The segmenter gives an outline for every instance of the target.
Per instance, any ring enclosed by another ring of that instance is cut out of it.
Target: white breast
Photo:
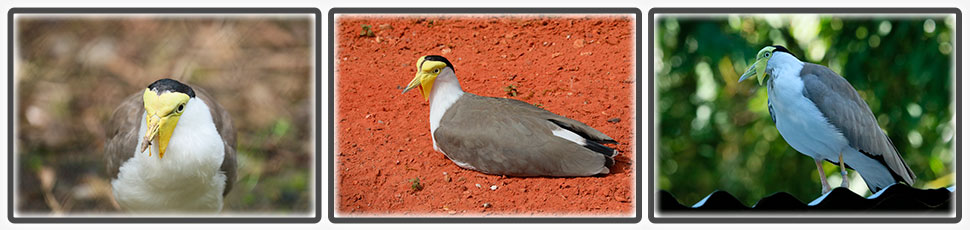
[[[170,212],[219,212],[222,207],[222,195],[227,178],[220,168],[224,158],[224,150],[223,140],[217,131],[206,104],[201,99],[191,98],[187,105],[173,132],[164,158],[159,158],[158,148],[154,146],[149,148],[152,154],[138,152],[138,149],[134,149],[135,155],[121,165],[117,179],[111,180],[115,198],[122,207],[133,212],[165,213]],[[143,118],[138,133],[143,135],[147,128]],[[137,147],[143,144],[140,137]]]
[[[476,168],[467,163],[453,159],[446,153],[438,147],[434,134],[435,130],[440,126],[440,122],[445,112],[460,99],[464,93],[460,86],[454,71],[450,68],[444,68],[443,70],[435,80],[433,87],[429,96],[430,104],[429,121],[433,144],[434,149],[442,153],[460,167],[472,170],[477,170]]]
[[[429,96],[430,106],[429,117],[430,129],[432,136],[434,149],[440,151],[434,139],[434,132],[439,126],[442,118],[444,114],[464,93],[461,89],[458,81],[452,69],[445,67],[436,79]]]
[[[776,68],[773,73],[773,79],[768,84],[768,92],[772,102],[775,116],[776,128],[789,145],[799,152],[815,159],[825,159],[837,162],[839,152],[844,151],[851,151],[846,138],[831,124],[827,120],[813,102],[803,95],[804,84],[797,75],[801,69],[800,65],[795,68]]]

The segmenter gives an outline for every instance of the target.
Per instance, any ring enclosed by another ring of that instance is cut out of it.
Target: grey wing
[[[485,173],[515,176],[586,176],[607,173],[606,165],[612,161],[613,154],[607,155],[553,135],[552,129],[565,128],[544,116],[536,116],[535,111],[525,110],[502,99],[479,97],[474,95],[466,94],[450,109],[445,113],[438,128],[434,132],[436,141],[440,149],[452,160],[468,164]],[[593,129],[583,124],[578,130]],[[597,136],[589,133],[584,133],[580,136]],[[569,121],[559,121],[565,125]]]
[[[528,114],[532,116],[541,117],[550,121],[563,128],[578,134],[584,138],[599,143],[617,144],[615,140],[601,132],[581,122],[565,117],[559,115],[532,105],[525,102],[511,99],[499,98],[494,98],[475,96],[481,99],[491,100],[496,103],[500,103],[521,114]]]
[[[127,160],[134,156],[140,134],[138,133],[143,117],[144,109],[142,97],[142,93],[136,93],[125,98],[119,106],[114,111],[110,119],[105,126],[107,136],[105,146],[104,160],[108,174],[112,179],[116,178],[120,167]]]
[[[857,149],[875,159],[882,161],[893,173],[895,178],[900,178],[909,184],[913,184],[915,176],[911,169],[904,161],[885,133],[881,130],[871,110],[867,104],[846,80],[826,67],[814,64],[806,63],[800,74],[804,83],[804,95],[816,104],[825,117],[837,128],[842,131],[850,146]]]
[[[202,100],[205,101],[210,110],[214,123],[218,131],[224,142],[225,153],[223,162],[220,168],[225,174],[227,179],[225,188],[223,193],[224,197],[232,188],[236,179],[236,152],[235,148],[236,144],[236,133],[229,113],[212,97],[204,90],[200,87],[190,85],[193,89]]]

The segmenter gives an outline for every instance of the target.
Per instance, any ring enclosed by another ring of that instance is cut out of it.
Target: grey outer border
[[[8,197],[8,220],[12,223],[318,223],[321,219],[321,143],[320,139],[321,117],[321,68],[319,64],[321,59],[321,35],[320,26],[322,14],[318,8],[11,8],[8,12],[7,48],[8,66],[8,144],[8,168],[7,175]],[[13,186],[13,150],[14,124],[13,120],[14,92],[14,65],[13,60],[14,14],[58,14],[60,13],[85,14],[313,14],[315,23],[315,63],[314,67],[315,85],[315,95],[314,106],[316,110],[315,123],[315,177],[315,213],[313,217],[239,217],[195,218],[141,217],[136,218],[114,217],[109,218],[61,217],[14,217]]]
[[[636,14],[636,22],[636,128],[634,136],[639,137],[641,132],[641,89],[642,69],[642,12],[637,8],[332,8],[329,12],[329,59],[330,102],[329,115],[330,122],[329,159],[330,170],[329,175],[329,206],[328,217],[331,223],[639,223],[642,219],[642,156],[642,138],[636,138],[636,213],[634,217],[565,217],[561,218],[549,217],[507,217],[503,218],[481,217],[461,217],[451,218],[429,217],[385,217],[381,218],[361,217],[335,217],[334,195],[335,187],[334,128],[334,84],[335,80],[334,71],[334,59],[335,14],[537,14],[541,13],[550,14]]]
[[[648,220],[653,223],[958,223],[961,219],[961,189],[956,192],[956,216],[939,218],[933,217],[926,218],[916,217],[897,217],[893,216],[885,217],[838,218],[826,217],[783,218],[761,217],[748,218],[735,216],[725,217],[656,217],[655,198],[657,194],[654,183],[654,160],[655,132],[654,128],[657,123],[654,119],[654,48],[654,20],[655,14],[751,14],[760,13],[797,14],[907,14],[928,14],[932,13],[956,15],[956,40],[955,44],[956,58],[956,115],[956,188],[962,188],[961,181],[962,170],[961,155],[961,83],[962,71],[961,60],[962,12],[957,8],[653,8],[648,12],[649,38],[649,70],[650,75],[648,92],[651,103],[648,113],[650,124],[649,134],[651,147],[648,151],[650,157],[648,190],[650,193],[648,198],[651,205],[648,211]]]

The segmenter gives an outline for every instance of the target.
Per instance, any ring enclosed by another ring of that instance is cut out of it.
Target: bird
[[[827,194],[832,188],[828,183],[822,167],[822,160],[838,165],[842,179],[841,187],[849,187],[846,166],[859,173],[872,194],[896,183],[903,182],[912,185],[917,178],[910,167],[904,160],[889,137],[879,126],[870,108],[851,84],[843,77],[825,66],[801,61],[783,46],[774,45],[765,47],[757,53],[756,61],[739,77],[739,83],[753,76],[757,78],[760,86],[767,83],[768,109],[771,118],[782,137],[795,150],[814,159],[822,185],[822,193]]]
[[[122,209],[135,213],[165,213],[169,212],[218,213],[223,209],[223,198],[231,189],[236,176],[236,138],[230,114],[209,94],[199,87],[187,85],[175,80],[165,78],[153,82],[143,91],[128,96],[114,111],[106,127],[105,164],[111,179],[112,192],[115,200]]]
[[[443,154],[461,168],[477,171],[487,174],[526,177],[546,176],[551,177],[571,177],[608,175],[618,152],[602,144],[616,144],[617,142],[603,133],[581,122],[561,116],[522,101],[511,99],[480,96],[462,91],[453,65],[444,57],[437,55],[426,55],[417,60],[417,73],[401,94],[417,88],[423,97],[430,102],[429,119],[433,148]]]

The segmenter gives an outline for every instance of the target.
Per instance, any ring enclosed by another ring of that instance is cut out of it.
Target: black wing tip
[[[587,141],[587,143],[583,145],[583,147],[611,158],[617,155],[617,151],[613,149],[598,143],[594,142]]]
[[[615,163],[614,157],[618,155],[618,151],[609,147],[603,145],[599,143],[587,139],[585,144],[582,146],[590,150],[603,155],[605,161],[603,165],[607,168],[606,173],[607,175],[609,172],[608,168],[613,166]],[[608,140],[614,143],[616,141]]]
[[[586,140],[602,144],[619,144],[615,140],[601,133],[601,137],[584,132],[583,130],[575,127],[565,122],[549,118],[551,119],[545,119],[560,127],[570,131],[579,135]],[[591,127],[588,128],[595,130]]]
[[[907,184],[912,185],[916,182],[917,179],[914,172],[912,170],[899,154],[897,150],[893,152],[897,156],[905,171],[905,175],[901,174],[895,169],[886,161],[885,157],[877,156],[863,150],[859,149],[857,150],[865,156],[875,160],[883,166],[890,172],[891,176],[895,182],[903,182]],[[887,139],[894,150],[896,150],[894,145],[893,147],[891,141],[887,135]]]

